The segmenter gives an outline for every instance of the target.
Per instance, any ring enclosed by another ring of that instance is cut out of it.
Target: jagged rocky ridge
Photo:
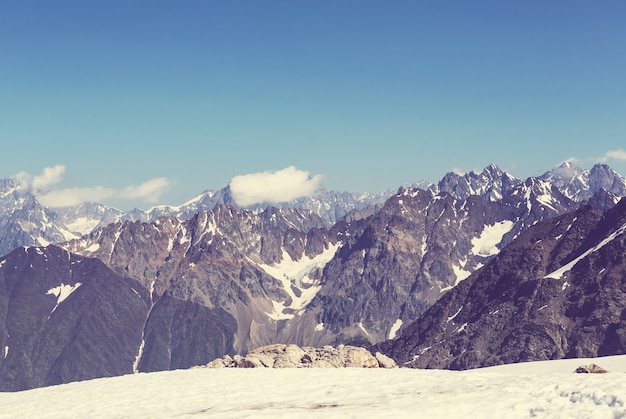
[[[206,191],[180,206],[161,205],[145,210],[137,209],[125,212],[96,203],[84,203],[77,206],[51,209],[42,207],[31,194],[21,189],[16,179],[0,180],[0,226],[5,233],[0,242],[0,254],[6,254],[21,245],[43,245],[79,237],[115,222],[134,221],[151,222],[162,216],[173,216],[184,221],[203,211],[210,211],[223,204],[239,208],[233,200],[228,186],[216,191]],[[396,192],[389,190],[374,194],[369,194],[329,191],[321,187],[314,195],[287,202],[273,205],[279,208],[295,208],[318,216],[324,226],[329,228],[344,217],[352,221],[373,214]],[[626,189],[626,180],[606,165],[596,165],[590,170],[577,168],[569,163],[565,163],[559,167],[547,172],[539,178],[553,185],[563,194],[577,203],[584,202],[604,190],[612,196],[624,196]],[[421,181],[405,187],[428,190],[434,194],[446,191],[461,200],[473,195],[485,196],[494,201],[501,199],[512,188],[524,182],[504,172],[492,164],[479,173],[470,172],[464,175],[449,173],[437,184],[431,184]],[[244,209],[262,213],[268,204],[258,204]],[[24,207],[26,200],[34,203]]]
[[[405,366],[424,368],[442,368],[463,369],[526,361],[621,354],[626,353],[626,233],[626,200],[622,200],[617,206],[603,215],[591,206],[585,206],[576,211],[538,223],[505,248],[487,265],[472,275],[445,295],[396,339],[375,346]]]
[[[32,195],[20,193],[19,183],[15,180],[9,179],[0,179],[0,254],[3,255],[20,246],[27,245],[33,245],[44,246],[51,243],[56,243],[65,241],[76,236],[69,231],[62,223],[56,222],[54,213],[42,206]]]
[[[263,212],[269,204],[258,204],[244,208],[240,208],[233,200],[228,186],[216,192],[206,191],[180,206],[161,205],[146,210],[136,209],[126,212],[97,203],[87,202],[76,206],[59,208],[44,208],[31,193],[22,189],[18,181],[13,179],[0,179],[0,231],[3,233],[0,238],[0,255],[4,255],[20,246],[38,246],[62,242],[80,237],[98,228],[103,228],[112,223],[130,221],[152,222],[160,217],[171,216],[183,221],[190,219],[199,212],[211,211],[221,205],[225,205],[258,213]],[[300,216],[291,220],[294,223],[302,223],[298,228],[307,229],[332,226],[337,220],[348,214],[353,219],[362,218],[376,211],[394,191],[390,190],[376,194],[329,191],[321,187],[314,195],[283,203],[272,204],[277,208],[290,208],[299,211]]]
[[[402,189],[373,215],[351,222],[340,222],[332,228],[303,229],[290,221],[298,210],[269,208],[260,214],[222,206],[183,222],[173,217],[162,218],[153,223],[126,222],[111,225],[81,239],[62,245],[69,251],[102,260],[115,271],[138,280],[156,301],[165,294],[213,308],[222,307],[237,321],[234,351],[238,353],[270,343],[292,343],[313,346],[354,342],[374,343],[391,337],[401,329],[403,323],[415,319],[446,290],[450,289],[487,261],[522,231],[538,221],[576,208],[576,204],[542,181],[531,179],[509,192],[501,202],[475,195],[461,201],[447,193],[437,195],[418,189]]]
[[[330,191],[324,188],[319,188],[313,195],[281,203],[260,203],[244,207],[239,206],[232,197],[229,185],[217,191],[206,191],[187,202],[179,206],[162,205],[153,207],[147,210],[136,209],[126,212],[94,203],[88,203],[73,207],[59,208],[53,209],[58,218],[66,224],[70,230],[83,234],[87,234],[95,229],[116,222],[134,221],[151,222],[163,216],[172,216],[184,221],[192,217],[199,212],[211,211],[221,205],[225,205],[258,213],[264,211],[268,206],[297,209],[304,214],[309,214],[318,226],[329,227],[349,213],[354,217],[362,217],[362,210],[366,214],[370,213],[370,208],[376,208],[383,204],[388,197],[394,194],[394,190],[389,190],[378,193],[357,193]]]
[[[223,333],[236,337],[231,351],[239,352],[276,341],[284,340],[281,320],[295,317],[299,311],[303,310],[320,287],[321,269],[334,255],[339,245],[333,233],[323,229],[311,229],[306,232],[293,228],[289,220],[296,210],[270,208],[259,214],[247,211],[239,211],[227,206],[220,206],[213,211],[200,213],[184,223],[173,217],[162,218],[152,223],[129,222],[113,224],[82,239],[70,242],[64,245],[70,251],[101,259],[116,272],[135,278],[149,291],[151,304],[155,304],[165,295],[211,308],[226,310],[236,322],[236,327],[225,327]]]

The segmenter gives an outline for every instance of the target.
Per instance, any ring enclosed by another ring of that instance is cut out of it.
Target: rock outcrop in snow
[[[365,348],[347,345],[340,345],[336,347],[326,346],[320,348],[308,347],[300,347],[294,344],[273,344],[251,350],[246,356],[235,355],[233,358],[227,355],[222,358],[215,359],[205,366],[209,368],[341,368],[345,367],[366,368],[397,368],[395,361],[379,352],[374,355]]]
[[[588,373],[586,374],[595,373],[607,373],[608,371],[596,364],[592,363],[593,364],[583,365],[576,368],[575,373]]]

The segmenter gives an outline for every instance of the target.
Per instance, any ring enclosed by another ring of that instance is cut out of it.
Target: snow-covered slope
[[[445,418],[620,418],[626,416],[626,355],[593,359],[574,359],[509,365],[461,372],[457,371],[398,369],[197,369],[138,374],[80,382],[14,393],[0,393],[1,416],[5,417],[70,418],[82,417],[99,418],[122,417],[146,418],[194,417],[233,418],[353,417],[357,418],[408,417]],[[594,362],[607,370],[606,374],[573,374],[576,367]]]
[[[540,178],[555,185],[564,195],[576,202],[582,202],[588,200],[601,189],[603,189],[617,196],[624,196],[626,193],[626,180],[605,164],[596,164],[589,170],[580,168],[569,162],[565,162],[559,166],[543,174]]]

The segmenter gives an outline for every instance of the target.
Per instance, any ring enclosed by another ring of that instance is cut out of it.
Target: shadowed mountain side
[[[13,391],[80,380],[130,373],[141,339],[141,328],[147,312],[146,293],[136,281],[116,274],[99,260],[72,255],[59,247],[49,246],[45,248],[19,248],[0,261],[0,346],[5,349],[0,360],[0,390]]]
[[[626,246],[624,232],[626,228],[626,199],[603,217],[590,206],[537,224],[505,248],[487,265],[472,275],[437,301],[422,317],[407,327],[399,338],[374,346],[396,360],[399,364],[412,367],[464,369],[509,363],[537,360],[622,354],[626,352]]]
[[[224,354],[233,354],[234,337],[237,330],[237,324],[234,318],[221,308],[211,309],[201,305],[175,298],[165,294],[160,298],[151,311],[145,327],[145,346],[138,367],[139,371],[146,372],[175,369],[182,369],[204,364]]]
[[[19,248],[0,261],[0,347],[4,348],[0,362],[0,391],[14,391],[81,380],[127,374],[137,371],[149,371],[184,368],[203,364],[227,353],[234,354],[233,343],[237,328],[236,320],[221,308],[212,309],[190,301],[181,300],[165,294],[152,304],[147,291],[137,281],[117,274],[98,259],[76,256],[54,245],[43,248]]]

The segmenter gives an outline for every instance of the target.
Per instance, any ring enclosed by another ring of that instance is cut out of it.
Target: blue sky
[[[368,1],[31,1],[0,2],[0,136],[2,143],[0,178],[15,176],[41,180],[41,194],[54,189],[85,198],[92,198],[125,209],[150,206],[156,203],[179,204],[207,189],[220,189],[238,175],[281,170],[294,166],[331,189],[374,192],[423,179],[435,181],[451,170],[466,172],[494,163],[518,177],[536,176],[570,158],[583,168],[605,161],[624,176],[626,169],[626,5],[624,1],[476,1],[472,2]]]

